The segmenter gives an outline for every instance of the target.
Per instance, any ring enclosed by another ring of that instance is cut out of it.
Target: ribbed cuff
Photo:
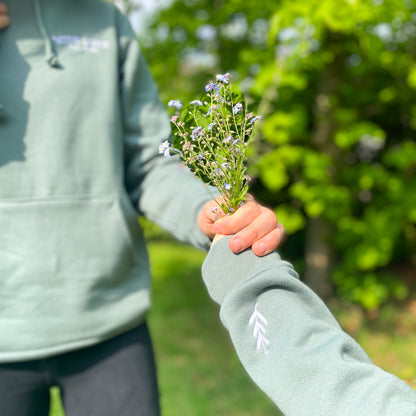
[[[211,248],[202,266],[202,275],[210,295],[216,303],[221,304],[228,292],[242,281],[256,274],[258,274],[266,270],[278,267],[281,262],[281,258],[277,252],[271,253],[263,257],[259,257],[254,254],[250,248],[238,254],[233,253],[228,246],[229,241],[231,237],[229,236],[221,239]]]

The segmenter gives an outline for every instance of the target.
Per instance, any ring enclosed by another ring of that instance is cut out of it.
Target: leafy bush
[[[143,45],[165,101],[180,94],[192,96],[199,86],[215,73],[229,71],[264,117],[264,124],[253,145],[250,175],[256,178],[254,191],[263,202],[274,206],[288,233],[303,233],[305,249],[305,276],[317,276],[316,263],[332,279],[340,295],[359,302],[368,308],[375,308],[390,297],[403,298],[407,290],[396,277],[385,273],[386,267],[399,262],[410,261],[416,249],[416,97],[416,4],[409,0],[312,0],[264,2],[260,8],[257,1],[209,2],[205,0],[189,0],[185,2],[174,1],[170,7],[157,15],[151,28],[143,38]]]

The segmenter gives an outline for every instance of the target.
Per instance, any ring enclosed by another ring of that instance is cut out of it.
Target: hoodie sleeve
[[[416,392],[401,380],[375,366],[359,345],[343,331],[329,310],[315,293],[298,280],[298,276],[291,264],[281,259],[276,252],[259,259],[249,250],[237,255],[228,250],[228,238],[222,238],[209,252],[202,269],[203,277],[211,297],[221,306],[220,313],[221,320],[229,332],[238,355],[244,367],[253,380],[274,402],[285,416],[393,416],[416,416]]]
[[[216,196],[213,191],[192,175],[176,157],[163,157],[158,152],[159,145],[171,136],[170,122],[166,112],[160,102],[155,84],[150,74],[136,38],[126,18],[120,14],[120,88],[124,137],[125,169],[125,184],[130,197],[139,212],[174,235],[178,240],[190,243],[204,251],[208,249],[210,241],[197,227],[197,217],[204,204]]]

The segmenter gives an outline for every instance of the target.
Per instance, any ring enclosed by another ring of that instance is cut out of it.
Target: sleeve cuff
[[[277,252],[273,252],[263,257],[259,257],[254,254],[250,248],[238,254],[233,253],[230,249],[228,245],[231,235],[221,239],[211,248],[202,266],[202,276],[210,295],[215,302],[221,304],[229,291],[240,283],[254,275],[259,274],[266,270],[278,267],[283,262]]]

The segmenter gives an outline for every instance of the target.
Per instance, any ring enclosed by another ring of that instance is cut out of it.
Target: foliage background
[[[398,269],[405,265],[413,269],[416,263],[416,97],[416,3],[410,0],[285,0],[264,2],[261,6],[254,0],[188,0],[172,2],[168,8],[158,11],[140,36],[142,45],[165,102],[171,99],[191,100],[198,97],[205,83],[219,73],[229,72],[264,119],[262,129],[252,144],[250,172],[254,179],[251,188],[256,197],[275,209],[289,236],[283,250],[285,255],[294,262],[308,284],[325,299],[335,295],[359,303],[369,310],[378,308],[391,298],[404,299],[409,295],[409,288],[399,277]]]

